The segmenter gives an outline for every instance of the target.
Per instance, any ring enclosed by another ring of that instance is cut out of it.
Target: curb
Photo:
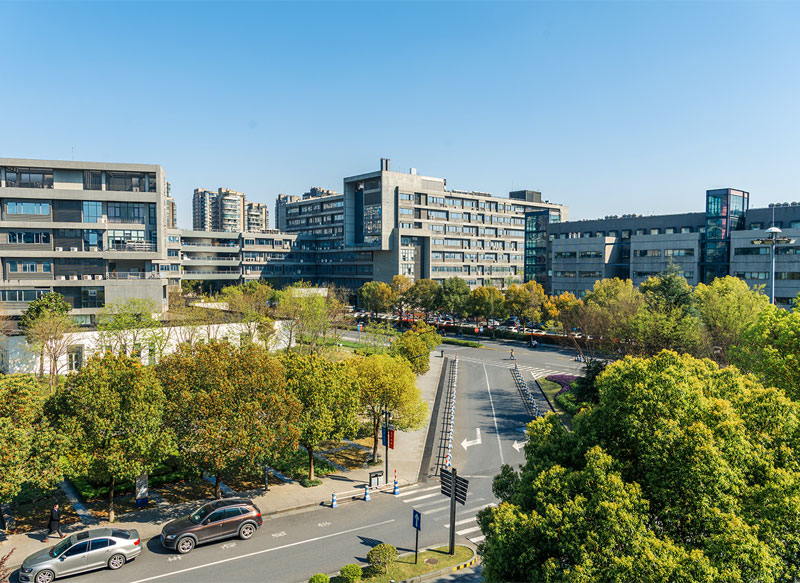
[[[469,560],[458,565],[443,568],[408,579],[403,580],[399,583],[416,583],[424,581],[474,566],[478,561],[479,558],[474,548],[468,545],[461,545],[471,549],[473,553],[473,557]],[[423,550],[428,550],[434,548],[438,545],[434,545]]]

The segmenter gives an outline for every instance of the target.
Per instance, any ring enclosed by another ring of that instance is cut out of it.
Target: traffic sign
[[[418,510],[414,509],[413,508],[412,521],[412,525],[415,529],[420,530],[421,530],[421,514]]]
[[[469,481],[456,475],[455,492],[455,500],[465,506]],[[441,493],[449,497],[452,495],[451,485],[452,481],[452,472],[445,469],[440,470],[441,489]]]

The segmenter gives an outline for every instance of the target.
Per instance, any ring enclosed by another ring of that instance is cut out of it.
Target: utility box
[[[384,472],[382,470],[369,473],[369,487],[372,488],[379,487],[383,485],[383,476]]]

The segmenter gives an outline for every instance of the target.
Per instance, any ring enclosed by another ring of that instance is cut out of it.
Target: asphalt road
[[[106,570],[68,578],[64,581],[129,583],[266,582],[305,582],[315,572],[333,573],[346,563],[366,561],[367,551],[380,542],[392,543],[402,552],[413,550],[412,508],[422,512],[420,547],[446,544],[448,540],[449,500],[439,492],[439,480],[434,478],[403,490],[399,496],[386,493],[373,494],[371,501],[341,502],[336,510],[326,507],[286,514],[265,520],[264,525],[250,541],[230,540],[203,545],[183,556],[164,551],[157,538],[147,541],[145,553],[115,573]],[[507,346],[489,344],[490,350],[447,347],[445,353],[459,353],[459,375],[453,461],[459,475],[470,480],[466,505],[457,505],[456,542],[478,542],[483,539],[474,516],[481,509],[496,502],[491,491],[491,481],[502,463],[517,465],[524,461],[520,445],[524,439],[524,428],[530,418],[515,387],[511,373],[512,362]],[[536,351],[514,347],[526,380],[553,372],[571,372],[580,369],[570,356],[547,350]]]

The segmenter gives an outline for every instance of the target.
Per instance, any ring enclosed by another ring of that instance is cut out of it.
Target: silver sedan
[[[54,546],[37,552],[27,557],[23,563],[19,576],[19,582],[51,583],[55,578],[107,567],[113,570],[121,568],[125,563],[141,554],[142,548],[138,531],[109,528],[99,528],[74,534],[64,539]]]

